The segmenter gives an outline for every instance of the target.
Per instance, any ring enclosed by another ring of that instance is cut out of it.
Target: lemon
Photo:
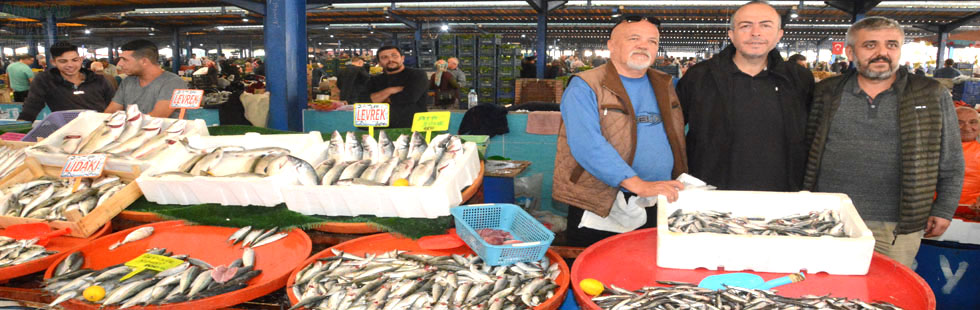
[[[106,293],[104,288],[98,285],[94,285],[87,288],[83,291],[83,295],[85,299],[92,302],[96,302],[102,300]]]
[[[603,284],[599,281],[591,278],[583,279],[579,284],[582,290],[587,294],[593,296],[598,296],[603,292],[604,288]]]
[[[401,178],[392,182],[391,186],[409,186],[410,184],[408,180],[403,178]]]

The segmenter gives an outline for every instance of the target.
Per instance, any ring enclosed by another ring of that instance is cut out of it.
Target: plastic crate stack
[[[437,59],[436,52],[436,40],[422,40],[418,42],[419,62],[419,68],[426,70],[434,70],[434,64]]]
[[[480,103],[497,103],[497,47],[501,41],[501,36],[492,34],[479,35],[479,40],[477,68],[477,92],[479,96]]]
[[[497,68],[497,103],[502,105],[515,104],[515,82],[520,73],[520,51],[518,45],[508,44],[503,44],[498,47]]]
[[[478,38],[474,35],[456,35],[458,52],[457,57],[460,61],[459,68],[465,73],[467,82],[466,85],[461,85],[461,97],[460,99],[461,103],[468,103],[468,95],[469,89],[473,89],[477,82],[477,48],[476,50]]]
[[[980,105],[980,81],[972,80],[970,81],[965,81],[961,84],[963,88],[960,99],[966,103],[972,106]],[[955,87],[954,92],[955,94]]]
[[[415,46],[416,42],[415,41],[414,34],[397,34],[397,42],[396,46],[401,50],[405,58],[405,64],[413,63],[408,67],[414,67],[418,68],[418,62],[416,58]],[[410,59],[416,59],[411,61]]]

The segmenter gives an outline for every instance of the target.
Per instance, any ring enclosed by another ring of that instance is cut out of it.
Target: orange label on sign
[[[67,161],[62,170],[61,175],[62,178],[97,177],[102,174],[107,156],[106,154],[89,154],[87,155],[73,155],[68,157]]]
[[[170,107],[174,109],[195,109],[199,108],[203,98],[204,91],[195,89],[175,89],[170,102]]]

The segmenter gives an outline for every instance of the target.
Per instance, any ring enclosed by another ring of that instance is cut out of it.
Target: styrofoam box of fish
[[[473,183],[480,170],[480,164],[476,143],[468,142],[463,145],[463,155],[458,157],[455,164],[443,170],[430,186],[375,186],[369,185],[283,186],[283,194],[287,207],[293,211],[309,215],[346,216],[373,215],[381,217],[432,218],[450,215],[449,209],[462,203],[461,190]]]
[[[145,172],[136,180],[148,201],[163,204],[194,205],[208,203],[243,206],[247,205],[274,206],[284,202],[281,186],[290,182],[284,175],[274,175],[266,177],[245,176],[241,177],[222,177],[200,176],[187,177],[173,176],[157,176],[158,174],[176,170],[195,155],[177,148],[171,148],[161,154],[160,158],[167,158],[155,164],[153,168]],[[324,155],[324,144],[320,132],[314,131],[306,134],[290,134],[262,135],[254,132],[233,136],[202,136],[189,138],[190,146],[197,149],[211,149],[221,146],[240,146],[246,149],[253,149],[267,147],[276,147],[288,149],[291,155],[309,162],[319,162]]]
[[[94,131],[104,124],[111,114],[91,111],[86,111],[79,114],[76,118],[36,144],[37,147],[46,146],[60,148],[67,135],[76,134],[94,134]],[[125,159],[110,156],[106,162],[105,170],[132,172],[132,166],[138,166],[144,170],[155,164],[156,159],[162,158],[162,151],[147,160]],[[28,157],[36,158],[42,165],[63,166],[66,162],[69,155],[45,152],[37,149],[29,148],[26,152]],[[183,136],[209,136],[206,123],[202,120],[187,120]],[[178,119],[162,118],[163,123],[162,128],[166,129]]]
[[[735,191],[716,191],[690,190],[681,192],[677,201],[670,203],[663,195],[658,198],[657,237],[657,265],[661,267],[683,269],[706,268],[710,270],[723,269],[727,271],[749,270],[759,272],[794,273],[802,271],[810,273],[824,272],[840,275],[863,275],[867,273],[873,253],[875,240],[847,195],[835,193]],[[669,229],[668,218],[679,209],[683,212],[705,211],[730,212],[732,217],[765,218],[766,221],[793,215],[830,210],[838,210],[845,237],[822,236],[818,237],[740,234],[725,234],[709,232],[691,233],[673,232]]]

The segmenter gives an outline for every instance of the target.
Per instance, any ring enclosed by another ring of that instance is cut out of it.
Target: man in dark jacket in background
[[[364,60],[359,57],[354,57],[349,65],[342,69],[338,75],[337,86],[340,90],[340,100],[346,101],[350,104],[354,104],[357,100],[359,95],[363,92],[370,77],[368,70],[364,65]]]
[[[686,139],[689,173],[720,189],[733,190],[796,191],[801,189],[808,147],[804,142],[804,132],[815,79],[810,72],[797,64],[784,61],[775,47],[783,35],[778,12],[765,2],[751,2],[740,7],[732,16],[729,34],[732,44],[707,61],[699,63],[688,70],[678,84],[677,91],[689,129]]]

